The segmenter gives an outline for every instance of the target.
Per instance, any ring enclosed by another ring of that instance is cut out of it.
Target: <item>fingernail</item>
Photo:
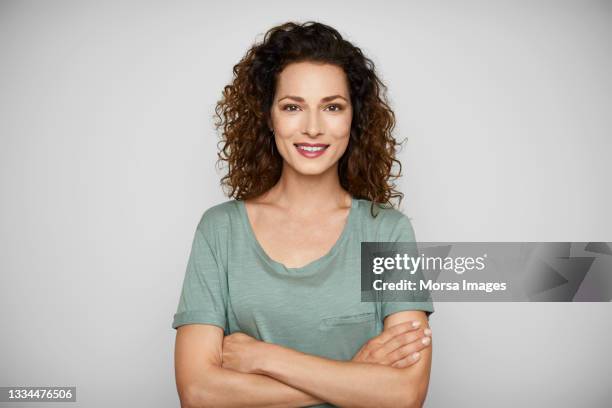
[[[425,337],[422,339],[422,343],[425,345],[429,344],[430,340],[430,338],[429,337]]]
[[[420,325],[420,321],[413,321],[412,326],[416,328],[417,327]]]
[[[412,354],[412,358],[413,360],[417,360],[420,356],[420,353],[418,352],[416,352]]]
[[[424,331],[424,334],[429,336],[430,334],[431,336],[432,331],[428,328],[427,327]]]

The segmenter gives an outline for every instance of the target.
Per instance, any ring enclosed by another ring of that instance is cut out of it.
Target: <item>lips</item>
[[[299,146],[317,147],[326,147],[330,145],[328,144],[318,143],[314,144],[306,143],[297,143],[294,145]]]
[[[305,157],[310,158],[315,158],[321,156],[326,150],[329,145],[321,143],[312,144],[308,143],[297,143],[293,145],[295,145],[298,152]]]

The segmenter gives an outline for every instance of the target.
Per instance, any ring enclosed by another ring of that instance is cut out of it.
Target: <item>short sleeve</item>
[[[403,294],[401,295],[401,301],[395,301],[385,300],[386,291],[382,293],[381,307],[382,321],[387,316],[396,312],[412,310],[421,310],[426,313],[427,319],[434,311],[433,302],[428,291],[417,292],[417,295],[411,295],[412,299]],[[414,243],[414,247],[415,252],[412,256],[418,256],[414,231],[412,224],[407,216],[399,211],[394,210],[395,215],[392,227],[388,237],[387,242],[407,242]],[[417,281],[423,278],[422,271],[418,270],[412,279]]]
[[[227,282],[226,273],[215,245],[215,228],[212,227],[207,213],[205,213],[196,229],[184,277],[182,289],[177,310],[171,327],[175,329],[182,325],[195,323],[216,325],[225,330],[227,321],[226,304]]]

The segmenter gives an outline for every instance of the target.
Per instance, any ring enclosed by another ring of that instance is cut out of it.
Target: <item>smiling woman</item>
[[[271,107],[268,123],[275,138],[275,142],[281,157],[285,158],[287,164],[301,174],[320,174],[325,170],[335,170],[334,164],[338,162],[347,149],[352,121],[352,107],[345,73],[342,68],[328,63],[298,62],[289,65],[279,74],[275,99]],[[324,95],[329,92],[334,94],[319,99],[319,95]],[[300,156],[318,160],[305,161]],[[294,103],[286,103],[287,99]]]
[[[431,362],[431,338],[427,317],[434,311],[432,302],[361,302],[360,250],[362,242],[412,242],[416,239],[409,219],[389,202],[393,198],[403,198],[391,182],[392,172],[397,142],[391,133],[395,116],[383,99],[384,86],[377,77],[372,62],[331,27],[314,21],[302,24],[288,23],[268,30],[262,43],[254,45],[234,68],[235,78],[225,89],[216,110],[223,145],[218,157],[229,165],[222,181],[232,199],[205,210],[197,225],[178,306],[172,326],[177,330],[175,357],[177,387],[182,406],[353,406],[414,407],[422,405],[427,392]]]

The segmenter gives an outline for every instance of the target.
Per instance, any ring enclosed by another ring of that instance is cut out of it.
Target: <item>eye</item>
[[[338,112],[342,110],[343,110],[343,106],[339,104],[331,104],[333,105],[329,105],[328,108],[334,107],[336,108],[330,111],[334,112]]]
[[[284,105],[282,108],[283,111],[295,112],[297,110],[291,109],[288,110],[287,108],[295,107],[296,108],[300,108],[297,105],[293,104],[286,104],[288,105]]]

